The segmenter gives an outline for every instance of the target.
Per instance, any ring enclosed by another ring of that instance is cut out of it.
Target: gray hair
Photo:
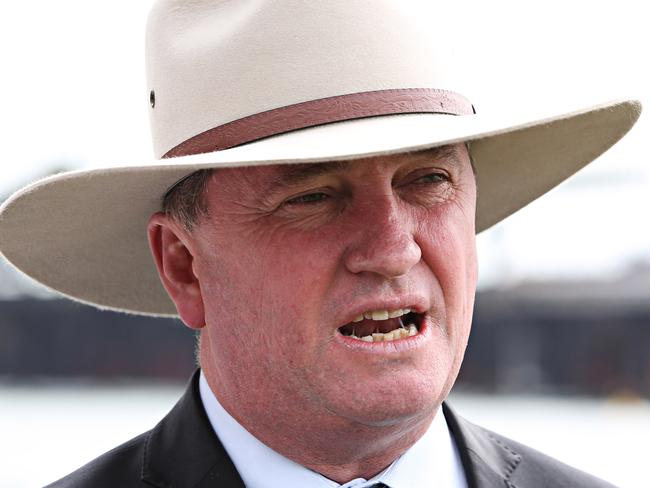
[[[191,231],[201,218],[207,216],[208,212],[207,202],[205,197],[207,184],[214,170],[212,169],[202,169],[194,172],[182,179],[169,189],[163,197],[162,204],[162,211],[174,220],[182,225],[186,230]]]

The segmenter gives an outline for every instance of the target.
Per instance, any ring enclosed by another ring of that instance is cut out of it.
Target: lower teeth
[[[360,337],[353,334],[354,335],[349,336],[350,338],[367,342],[378,342],[391,341],[413,336],[415,336],[418,332],[417,328],[414,324],[410,324],[408,327],[396,329],[392,331],[385,333],[373,333],[373,334]]]

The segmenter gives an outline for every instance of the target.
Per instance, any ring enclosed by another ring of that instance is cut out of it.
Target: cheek
[[[275,229],[242,243],[231,242],[218,246],[226,251],[208,258],[202,268],[207,272],[206,286],[202,290],[216,321],[223,323],[227,321],[240,328],[239,333],[252,336],[251,341],[264,341],[281,349],[290,341],[294,344],[305,340],[310,330],[314,330],[319,318],[318,314],[336,271],[337,253],[324,236],[294,232],[285,232]]]
[[[265,271],[265,277],[271,282],[270,287],[278,290],[281,294],[290,293],[299,296],[317,295],[316,290],[327,288],[338,268],[341,252],[338,245],[343,235],[337,235],[331,230],[322,229],[317,231],[291,231],[277,232],[260,246],[256,251],[261,258],[260,265]],[[294,302],[299,306],[300,300],[292,300],[288,305]]]
[[[440,213],[421,221],[418,242],[422,250],[422,258],[432,271],[440,286],[444,299],[448,320],[455,329],[468,330],[473,308],[477,277],[477,261],[473,215],[468,215],[455,205],[448,212]]]
[[[335,244],[336,239],[331,240],[332,235],[321,235],[317,231],[308,233],[290,233],[276,235],[283,246],[270,245],[274,252],[270,253],[259,250],[265,255],[260,264],[264,292],[259,306],[263,307],[268,319],[274,323],[268,323],[267,346],[275,348],[275,359],[280,361],[297,374],[319,361],[325,353],[331,333],[326,312],[336,282],[340,253]]]
[[[421,219],[416,239],[422,251],[423,259],[432,266],[437,273],[450,279],[471,278],[476,272],[476,248],[474,226],[462,220],[445,218],[445,216],[435,215],[431,217]]]

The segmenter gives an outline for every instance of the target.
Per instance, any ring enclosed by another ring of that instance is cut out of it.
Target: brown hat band
[[[412,113],[428,113],[452,115],[469,115],[475,113],[474,108],[468,100],[461,95],[447,90],[419,88],[395,89],[363,92],[325,98],[294,104],[262,112],[232,121],[199,134],[181,143],[166,153],[163,158],[190,155],[222,150],[271,136],[296,130],[334,122],[375,116]]]

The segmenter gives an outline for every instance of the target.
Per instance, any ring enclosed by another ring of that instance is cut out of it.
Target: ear
[[[190,328],[197,329],[205,326],[204,306],[199,282],[193,270],[193,254],[189,245],[190,241],[188,233],[177,223],[168,216],[162,213],[156,213],[150,218],[147,228],[149,244],[156,264],[159,276],[164,287],[174,303],[183,322]]]

